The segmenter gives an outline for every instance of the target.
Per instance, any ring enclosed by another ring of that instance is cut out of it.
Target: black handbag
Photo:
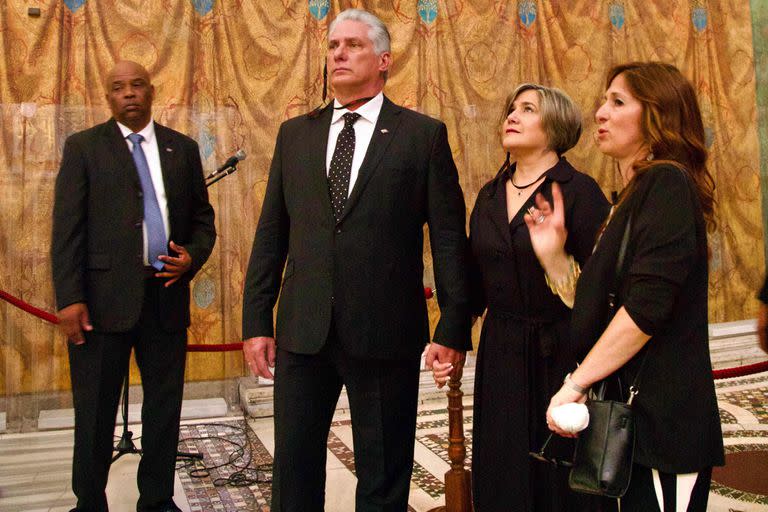
[[[580,432],[576,443],[573,464],[569,477],[569,485],[571,489],[578,492],[615,498],[623,496],[629,486],[632,470],[635,434],[634,419],[631,402],[636,392],[634,387],[630,388],[630,397],[627,403],[611,400],[602,400],[603,385],[598,398],[587,402],[589,421],[587,428]]]
[[[629,390],[629,398],[627,402],[604,400],[606,381],[600,383],[593,399],[588,400],[586,404],[589,412],[589,425],[579,433],[576,444],[572,468],[569,476],[569,487],[577,492],[614,498],[623,496],[629,485],[632,471],[635,435],[635,427],[632,402],[638,391],[636,385],[647,356],[647,347],[635,379]],[[610,318],[616,313],[616,297],[630,232],[631,215],[625,229],[619,252],[613,288],[608,297]]]

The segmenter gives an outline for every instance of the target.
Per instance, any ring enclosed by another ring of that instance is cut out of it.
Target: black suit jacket
[[[401,358],[420,352],[428,339],[428,320],[423,288],[423,226],[428,224],[441,317],[433,339],[438,343],[460,349],[471,349],[466,267],[465,206],[444,123],[396,105],[385,99],[357,180],[338,224],[332,213],[326,171],[326,149],[332,109],[327,107],[318,117],[302,116],[284,122],[279,131],[246,279],[243,312],[243,337],[273,336],[273,308],[280,292],[276,332],[277,345],[291,352],[310,354],[318,352],[325,342],[333,316],[337,337],[352,356],[379,359]]]
[[[65,144],[60,170],[56,180],[51,253],[54,284],[58,309],[79,301],[86,303],[95,329],[106,332],[123,332],[132,328],[138,321],[142,306],[144,290],[143,236],[142,232],[143,210],[142,190],[133,158],[115,120],[111,120],[70,136]],[[210,255],[215,241],[214,212],[208,200],[197,143],[185,135],[155,123],[155,129],[169,211],[170,239],[189,250],[193,267],[178,281],[163,291],[162,311],[158,313],[166,330],[180,330],[189,325],[189,282]]]

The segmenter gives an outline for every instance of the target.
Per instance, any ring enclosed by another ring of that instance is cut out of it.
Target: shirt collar
[[[377,95],[357,109],[354,112],[359,114],[365,120],[375,125],[382,107],[384,98],[382,90]],[[340,107],[342,105],[334,98],[334,107],[331,124],[335,123],[341,119],[344,114],[351,111],[345,108],[336,110],[336,107]]]
[[[143,136],[145,142],[151,142],[155,136],[155,131],[154,122],[151,118],[150,121],[142,130],[137,133]],[[117,124],[123,136],[123,138],[127,138],[131,133],[135,133],[132,130],[118,121],[117,120]]]

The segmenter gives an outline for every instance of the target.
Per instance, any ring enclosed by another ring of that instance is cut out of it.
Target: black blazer
[[[584,355],[599,338],[609,321],[608,289],[614,281],[619,250],[630,213],[632,220],[623,273],[617,290],[619,303],[643,332],[651,336],[646,347],[617,372],[626,389],[635,379],[646,350],[648,355],[637,385],[639,392],[632,404],[636,417],[635,463],[670,473],[688,473],[724,463],[723,440],[710,359],[708,336],[708,268],[706,227],[701,207],[691,179],[675,166],[659,164],[638,177],[634,191],[617,209],[604,231],[578,282],[572,318],[572,339],[582,345]],[[617,381],[608,378],[609,385]]]
[[[53,278],[58,309],[79,301],[86,303],[95,329],[106,332],[122,332],[131,329],[138,321],[142,306],[144,290],[143,236],[142,232],[143,206],[139,177],[129,149],[115,120],[111,120],[70,136],[66,141],[59,173],[56,180],[51,253]],[[189,325],[189,282],[210,255],[215,241],[214,212],[208,200],[197,143],[185,135],[155,123],[155,128],[169,212],[170,239],[189,250],[193,267],[178,281],[163,291],[163,328],[179,331]]]
[[[444,123],[395,105],[386,97],[366,155],[340,221],[336,223],[332,212],[325,168],[327,140],[333,110],[327,108],[316,117],[302,116],[284,122],[279,131],[246,279],[243,310],[243,337],[273,336],[273,308],[280,292],[276,333],[277,345],[288,351],[310,354],[318,352],[325,342],[333,318],[340,342],[352,356],[382,359],[400,358],[419,353],[428,339],[428,317],[423,291],[423,227],[428,224],[441,317],[433,339],[444,345],[462,349],[471,348],[466,269],[465,206]]]

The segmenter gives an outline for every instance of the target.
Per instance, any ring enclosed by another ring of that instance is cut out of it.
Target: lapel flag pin
[[[167,152],[173,152],[173,149],[171,147],[167,147],[165,148]]]
[[[389,130],[385,128],[384,128],[379,131],[383,134],[385,134],[389,133]]]

